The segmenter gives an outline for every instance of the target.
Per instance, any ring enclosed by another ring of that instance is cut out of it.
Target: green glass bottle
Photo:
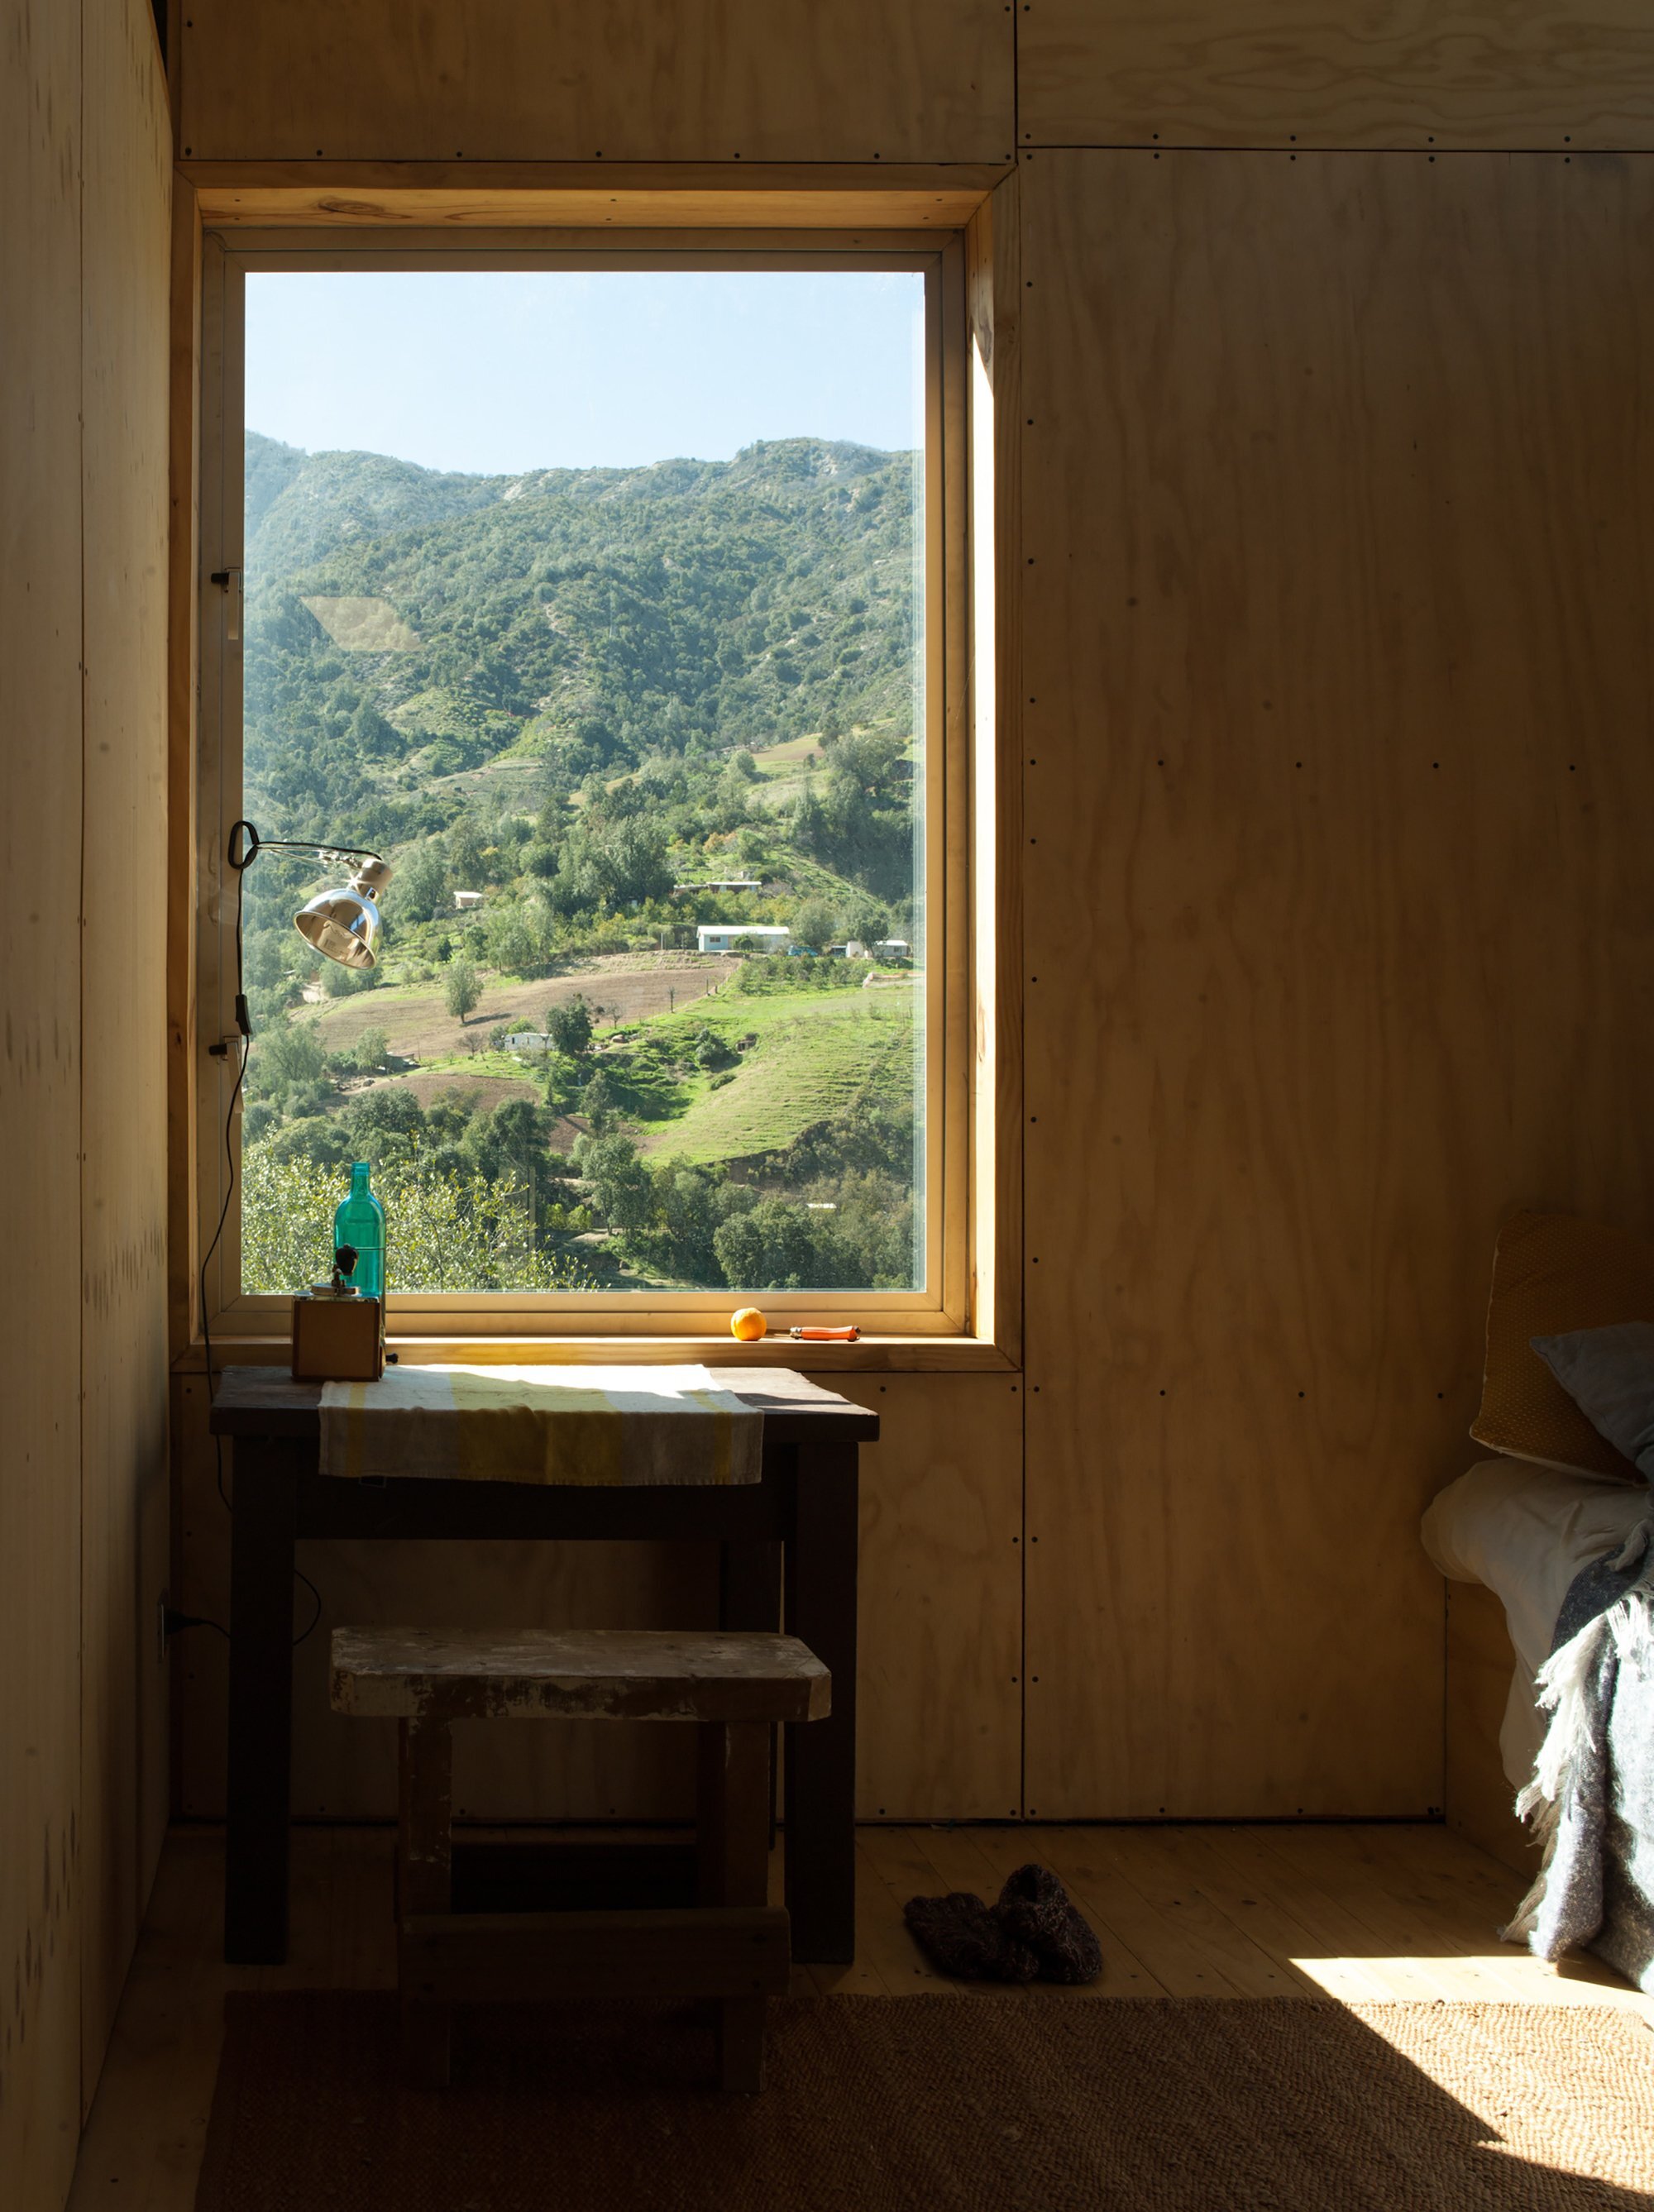
[[[344,1244],[354,1248],[357,1255],[356,1265],[345,1279],[362,1295],[382,1297],[385,1291],[385,1218],[382,1206],[369,1188],[370,1164],[363,1160],[352,1164],[350,1193],[335,1212],[333,1231],[335,1249]]]

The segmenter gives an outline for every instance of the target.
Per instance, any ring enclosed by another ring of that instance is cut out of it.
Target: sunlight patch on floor
[[[1573,1957],[1554,1967],[1513,1947],[1490,1945],[1485,1952],[1460,1952],[1441,1956],[1292,1957],[1292,1966],[1329,1996],[1350,2003],[1440,2002],[1532,2002],[1605,2006],[1632,2010],[1654,2029],[1654,1999],[1639,1993],[1597,1961]]]

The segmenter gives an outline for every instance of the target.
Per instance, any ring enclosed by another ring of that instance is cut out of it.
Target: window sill
[[[388,1346],[404,1364],[646,1364],[699,1362],[708,1365],[774,1366],[807,1370],[821,1377],[836,1373],[1014,1373],[1012,1358],[992,1340],[975,1337],[864,1334],[856,1343],[794,1341],[782,1334],[755,1342],[739,1342],[725,1334],[672,1337],[616,1335],[452,1338],[391,1336]],[[286,1336],[228,1336],[214,1334],[214,1365],[285,1365],[290,1354]],[[206,1372],[205,1346],[198,1339],[174,1358],[171,1370],[179,1376]]]

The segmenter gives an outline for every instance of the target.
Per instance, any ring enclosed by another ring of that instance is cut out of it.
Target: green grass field
[[[448,1089],[498,1098],[542,1095],[545,1064],[486,1048],[488,1032],[506,1013],[536,1028],[546,1003],[582,989],[608,1007],[618,1003],[630,1016],[619,1029],[600,1028],[595,1040],[595,1065],[603,1066],[611,1043],[623,1054],[657,1041],[687,1072],[680,1078],[654,1077],[655,1105],[623,1106],[640,1150],[702,1165],[782,1151],[815,1124],[841,1121],[866,1094],[893,1109],[911,1108],[918,1077],[915,1045],[915,990],[812,988],[744,993],[733,988],[735,969],[619,970],[612,974],[586,973],[523,986],[490,979],[483,1009],[463,1027],[442,1008],[440,989],[429,983],[387,987],[303,1012],[295,1018],[316,1022],[327,1050],[339,1051],[371,1026],[386,1030],[392,1051],[416,1058],[417,1066],[388,1078],[389,1085],[409,1085],[427,1105]],[[704,1028],[740,1053],[738,1060],[721,1075],[694,1065],[697,1038]],[[670,985],[698,992],[716,972],[722,977],[716,991],[656,1012]]]
[[[839,1118],[869,1085],[893,1104],[911,1099],[916,1079],[912,1005],[905,994],[803,990],[770,994],[723,992],[687,1011],[641,1025],[645,1034],[681,1039],[684,1050],[703,1025],[733,1046],[744,1036],[757,1036],[724,1084],[697,1073],[687,1084],[688,1103],[681,1116],[639,1127],[640,1149],[699,1164],[743,1158],[787,1146],[814,1123]]]

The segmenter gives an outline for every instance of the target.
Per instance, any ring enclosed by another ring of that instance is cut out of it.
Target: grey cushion
[[[1568,1334],[1530,1339],[1532,1347],[1597,1430],[1649,1478],[1654,1480],[1654,1322],[1631,1322]]]

